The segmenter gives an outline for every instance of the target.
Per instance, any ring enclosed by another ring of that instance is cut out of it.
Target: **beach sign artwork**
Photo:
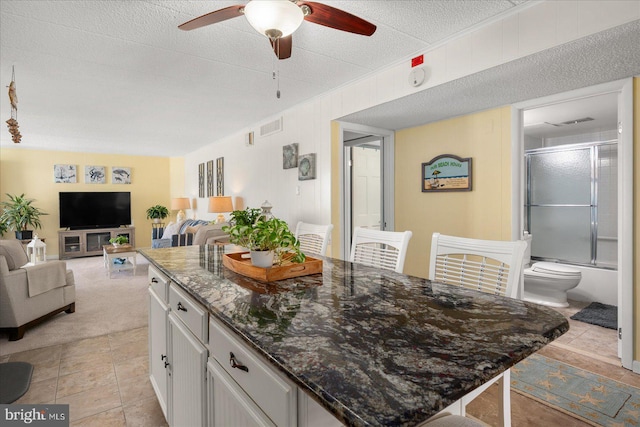
[[[449,154],[445,154],[436,157],[426,163],[422,163],[422,192],[457,191],[471,191],[471,170],[471,158],[463,158]]]

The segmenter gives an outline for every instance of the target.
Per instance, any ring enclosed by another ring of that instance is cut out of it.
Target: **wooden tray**
[[[223,254],[223,265],[234,272],[263,282],[271,282],[290,278],[303,276],[320,273],[322,272],[322,260],[307,256],[305,262],[301,263],[294,263],[286,260],[281,266],[275,265],[270,268],[257,267],[252,265],[250,258],[241,257],[249,252],[238,252],[240,253]]]

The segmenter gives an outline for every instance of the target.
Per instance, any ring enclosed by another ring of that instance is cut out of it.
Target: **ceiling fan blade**
[[[236,5],[217,10],[193,19],[178,26],[179,29],[187,31],[195,29],[212,24],[213,24],[243,15],[243,11],[244,5]]]
[[[283,38],[279,38],[274,41],[270,40],[273,50],[277,57],[281,60],[286,59],[290,57],[292,52],[292,35]]]
[[[330,6],[315,2],[307,1],[297,1],[298,6],[308,6],[312,12],[304,17],[304,20],[317,24],[352,33],[370,36],[375,32],[377,27],[373,24],[347,12],[341,10]]]

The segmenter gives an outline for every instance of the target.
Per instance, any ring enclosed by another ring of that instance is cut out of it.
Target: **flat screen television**
[[[131,224],[131,213],[130,192],[59,192],[59,199],[60,227],[74,230],[81,229],[104,228],[111,228]]]

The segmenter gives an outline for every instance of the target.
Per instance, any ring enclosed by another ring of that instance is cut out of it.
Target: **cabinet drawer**
[[[152,266],[149,266],[148,273],[148,278],[149,284],[156,294],[166,304],[168,300],[168,287],[169,281],[167,277]]]
[[[258,355],[250,349],[223,326],[218,323],[215,319],[211,319],[209,326],[209,349],[211,355],[244,391],[277,426],[295,426],[297,422],[297,387],[272,368]]]
[[[206,343],[208,338],[207,329],[208,314],[204,310],[201,305],[174,284],[170,284],[169,289],[169,304],[171,309],[182,321],[201,342]]]

